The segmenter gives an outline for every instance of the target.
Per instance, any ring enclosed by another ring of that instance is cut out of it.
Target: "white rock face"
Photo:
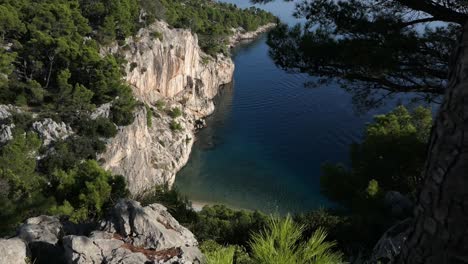
[[[0,120],[3,120],[10,117],[12,115],[11,113],[15,112],[19,112],[19,109],[17,107],[10,105],[0,105]]]
[[[126,69],[127,75],[126,79],[133,88],[133,93],[140,101],[151,104],[162,98],[173,98],[182,93],[189,93],[194,97],[198,95],[211,99],[215,96],[220,85],[231,82],[234,69],[234,64],[230,58],[219,56],[215,59],[208,61],[201,59],[206,57],[198,45],[198,38],[188,30],[178,29],[172,29],[164,22],[157,22],[152,25],[139,31],[136,37],[127,39],[127,46],[120,48],[114,46],[103,52],[114,53],[118,52],[123,53],[125,58],[128,62]],[[196,91],[197,80],[202,84]],[[162,35],[162,40],[154,35],[155,34]]]
[[[94,119],[101,118],[109,118],[112,105],[112,103],[105,103],[100,106],[91,113],[91,119],[96,120]]]
[[[106,151],[100,155],[104,168],[126,177],[130,191],[134,194],[140,193],[160,184],[173,184],[176,172],[182,168],[188,160],[194,138],[194,125],[197,120],[212,113],[214,109],[213,99],[218,93],[221,86],[232,81],[234,65],[231,59],[223,56],[213,58],[203,53],[198,44],[197,36],[187,30],[177,29],[170,29],[165,22],[157,22],[151,26],[140,31],[135,38],[128,39],[125,47],[113,47],[101,52],[106,53],[122,53],[128,62],[126,67],[128,83],[132,86],[133,92],[137,99],[153,109],[152,126],[148,126],[147,111],[144,106],[137,109],[135,123],[121,129],[116,137],[110,140]],[[166,111],[175,107],[182,109],[183,115],[175,119],[168,115]],[[170,128],[175,121],[182,128],[176,131]],[[165,106],[161,110],[160,102],[164,102]],[[156,31],[162,38],[156,37]]]
[[[0,145],[6,144],[6,143],[12,139],[13,139],[13,133],[12,129],[16,126],[13,124],[7,125],[3,124],[1,125],[0,126]]]
[[[43,145],[48,145],[52,142],[59,139],[64,139],[73,133],[72,129],[63,122],[58,123],[47,117],[45,120],[39,121],[33,123],[33,128],[40,136],[43,141]]]
[[[5,144],[12,139],[13,139],[13,129],[15,128],[15,124],[11,123],[10,124],[10,120],[6,120],[11,117],[13,113],[21,113],[21,111],[18,107],[11,105],[0,105],[0,145],[4,145]]]
[[[18,237],[27,243],[42,242],[42,243],[54,245],[57,244],[63,232],[63,228],[62,225],[57,217],[45,216],[37,216],[39,217],[28,218],[24,224],[20,226],[18,233]]]
[[[16,238],[10,239],[0,239],[0,264],[27,264],[28,257],[28,253],[26,244],[20,239]]]
[[[128,187],[132,194],[136,194],[147,190],[156,185],[167,184],[171,185],[174,181],[176,172],[182,168],[188,160],[191,148],[194,140],[193,125],[193,117],[179,117],[174,120],[183,128],[179,131],[173,131],[170,126],[173,119],[166,113],[162,111],[154,110],[157,116],[152,116],[151,126],[148,125],[147,115],[147,111],[145,107],[139,107],[136,112],[135,121],[131,125],[121,128],[119,132],[110,142],[107,146],[107,150],[98,158],[104,162],[103,167],[110,170],[115,174],[123,175],[127,179]],[[182,107],[179,103],[174,105]]]

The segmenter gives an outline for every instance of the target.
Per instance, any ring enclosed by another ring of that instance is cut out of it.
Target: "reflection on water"
[[[223,86],[218,95],[215,99],[215,103],[216,107],[214,113],[210,116],[207,119],[208,126],[206,127],[197,134],[197,140],[196,144],[198,149],[202,151],[208,151],[212,150],[216,147],[222,143],[221,138],[216,131],[224,126],[225,121],[228,119],[231,112],[233,87],[234,83],[232,83]]]

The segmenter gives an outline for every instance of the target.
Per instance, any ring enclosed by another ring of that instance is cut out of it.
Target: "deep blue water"
[[[210,203],[222,203],[236,208],[257,209],[269,212],[298,212],[331,205],[320,194],[319,188],[320,166],[325,162],[348,164],[349,143],[360,140],[366,123],[370,121],[375,114],[387,112],[394,106],[390,104],[363,114],[354,112],[350,94],[334,84],[317,88],[308,88],[303,85],[313,77],[302,74],[290,74],[278,68],[268,56],[268,48],[265,36],[252,43],[239,47],[234,53],[236,68],[233,85],[225,88],[218,98],[216,111],[208,120],[208,127],[199,132],[191,157],[186,167],[177,174],[175,187],[192,200]],[[282,15],[290,23],[295,22],[289,15],[292,10],[292,5],[281,1],[276,4],[268,5],[268,10]]]

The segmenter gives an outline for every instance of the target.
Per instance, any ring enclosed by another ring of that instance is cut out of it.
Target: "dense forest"
[[[247,9],[239,10],[235,5],[231,4],[200,0],[160,0],[165,8],[165,13],[161,15],[169,24],[175,27],[188,28],[197,33],[199,38],[199,44],[207,53],[213,55],[220,52],[227,54],[227,37],[233,34],[232,29],[236,29],[241,28],[248,31],[254,31],[260,26],[272,22],[277,22],[277,18],[270,13],[258,8],[254,7]]]
[[[275,19],[271,14],[257,9],[241,10],[232,5],[215,3],[211,1],[105,0],[100,1],[88,0],[1,0],[0,8],[0,104],[11,105],[1,125],[12,133],[11,139],[3,142],[0,152],[0,234],[10,234],[18,223],[31,216],[46,213],[68,216],[73,222],[86,222],[98,219],[113,202],[128,195],[123,177],[115,176],[100,168],[96,160],[97,154],[104,150],[106,140],[116,135],[118,127],[130,124],[133,120],[133,110],[137,104],[130,87],[123,81],[125,61],[117,56],[100,54],[100,47],[116,42],[124,45],[125,39],[157,19],[167,20],[172,27],[188,28],[199,34],[200,44],[206,51],[213,55],[219,52],[227,52],[226,39],[232,32],[232,28],[242,27],[249,31]],[[69,133],[57,141],[44,142],[32,128],[44,120],[50,120],[58,124],[64,123]],[[109,116],[94,116],[93,111],[106,104],[111,104]]]

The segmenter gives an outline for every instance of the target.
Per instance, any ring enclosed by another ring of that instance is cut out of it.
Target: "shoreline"
[[[209,202],[197,200],[193,200],[189,199],[190,205],[192,206],[190,206],[195,212],[199,212],[202,211],[203,207],[208,206],[221,205],[225,206],[230,209],[237,210],[249,211],[253,211],[254,210],[238,207],[234,206],[224,203]]]
[[[229,36],[228,45],[230,49],[233,49],[244,42],[253,41],[259,37],[260,35],[265,33],[271,30],[278,25],[276,24],[278,23],[268,23],[268,24],[261,26],[254,31],[243,31],[239,29],[233,29],[234,34],[230,37]]]

